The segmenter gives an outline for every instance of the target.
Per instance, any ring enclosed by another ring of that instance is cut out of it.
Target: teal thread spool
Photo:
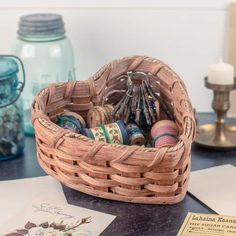
[[[127,125],[126,127],[129,138],[129,145],[136,145],[141,146],[145,144],[145,138],[138,126],[135,124],[130,124],[132,123],[128,124]]]
[[[58,116],[57,117],[57,125],[65,129],[67,129],[73,132],[77,133],[81,133],[81,132],[85,126],[85,122],[81,116],[73,112],[64,112],[62,115]]]

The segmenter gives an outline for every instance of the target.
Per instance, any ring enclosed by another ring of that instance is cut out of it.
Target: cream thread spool
[[[177,144],[178,140],[178,128],[176,124],[172,121],[168,120],[163,120],[154,124],[151,130],[151,135],[153,139],[154,146],[157,148],[164,147],[173,146]]]
[[[88,129],[86,127],[83,131],[83,134],[88,137],[97,141],[102,141],[107,143],[116,144],[128,144],[128,136],[126,128],[124,122],[120,120],[117,120],[119,121],[113,123],[107,124],[106,125],[102,124],[96,127]]]

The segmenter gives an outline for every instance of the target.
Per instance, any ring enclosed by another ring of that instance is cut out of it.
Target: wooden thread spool
[[[135,124],[130,124],[132,123],[128,124],[127,125],[126,127],[129,138],[129,145],[136,145],[141,146],[145,144],[145,138],[141,132],[141,131],[137,125]]]
[[[96,127],[88,129],[86,127],[83,131],[83,134],[88,137],[97,141],[102,141],[107,143],[116,144],[128,144],[128,135],[124,122],[120,120],[117,120],[119,121],[113,123],[107,124],[106,125],[102,124]]]
[[[153,139],[153,142],[156,148],[171,146],[173,146],[177,144],[178,140],[178,128],[176,124],[172,121],[168,120],[163,120],[154,124],[151,130],[151,135]]]
[[[89,128],[93,128],[96,127],[101,124],[107,124],[113,122],[114,122],[114,120],[112,116],[112,113],[114,109],[113,105],[107,104],[103,106],[95,106],[88,111],[87,118],[87,123]]]

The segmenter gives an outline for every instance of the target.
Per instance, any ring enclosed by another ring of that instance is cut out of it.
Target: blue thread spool
[[[129,138],[129,144],[132,145],[136,145],[141,146],[145,144],[145,138],[141,132],[141,131],[137,125],[133,124],[130,123],[129,125],[128,123],[126,127]]]

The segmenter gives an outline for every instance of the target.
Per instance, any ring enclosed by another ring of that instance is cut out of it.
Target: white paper
[[[56,201],[64,203],[67,203],[66,199],[61,186],[60,183],[49,176],[45,176],[41,177],[29,178],[24,179],[4,181],[0,181],[0,227],[7,221],[14,216],[20,212],[24,211],[25,206],[34,200],[38,198],[45,199],[49,201]]]
[[[191,172],[190,179],[189,192],[213,210],[219,214],[223,215],[236,216],[236,168],[232,165],[223,165],[214,167],[197,171]]]
[[[45,200],[39,200],[29,204],[25,210],[23,214],[17,215],[13,218],[0,229],[0,235],[2,235],[18,233],[18,235],[27,236],[39,236],[37,235],[46,236],[66,236],[70,235],[75,236],[97,236],[114,220],[115,216],[84,208],[61,203],[44,201]]]

